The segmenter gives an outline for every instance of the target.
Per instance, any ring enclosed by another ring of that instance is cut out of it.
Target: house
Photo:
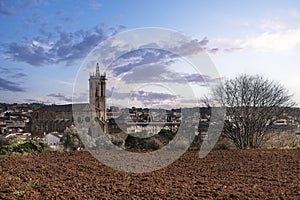
[[[279,126],[286,126],[291,125],[289,126],[294,126],[298,125],[297,117],[286,114],[288,113],[284,113],[282,114],[273,118],[277,119],[273,122],[274,125]]]
[[[62,138],[62,135],[57,132],[53,132],[46,134],[44,137],[44,141],[52,148],[57,149],[59,147],[61,138]]]
[[[2,136],[4,139],[8,139],[13,138],[17,139],[18,142],[29,140],[31,139],[31,133],[20,133],[16,130],[14,130],[10,133],[6,134]]]

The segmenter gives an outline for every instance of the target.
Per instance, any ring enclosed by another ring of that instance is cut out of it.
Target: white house
[[[60,133],[54,132],[50,132],[52,133],[49,133],[44,136],[44,140],[50,147],[55,149],[59,147],[60,143],[60,142],[62,135],[58,134]]]

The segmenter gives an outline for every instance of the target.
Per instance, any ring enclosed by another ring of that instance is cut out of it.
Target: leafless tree
[[[235,146],[240,149],[251,148],[259,148],[265,141],[268,127],[272,124],[275,119],[274,117],[286,112],[290,107],[294,105],[292,101],[292,97],[282,85],[276,82],[267,79],[260,75],[248,75],[244,74],[232,79],[225,80],[223,85],[215,87],[213,91],[213,96],[217,102],[226,107],[226,118],[223,129],[223,136],[231,139]]]
[[[65,150],[69,151],[72,150],[76,150],[84,148],[84,146],[79,137],[77,129],[75,126],[71,125],[72,126],[68,127],[64,130],[64,134],[62,138],[61,137],[61,141],[63,145]]]

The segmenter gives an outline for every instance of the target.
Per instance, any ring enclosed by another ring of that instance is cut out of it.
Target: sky
[[[180,98],[187,95],[181,94],[173,88],[181,88],[180,92],[185,91],[184,84],[189,85],[192,90],[199,88],[204,91],[203,80],[210,81],[219,78],[232,78],[242,73],[253,74],[260,74],[269,79],[279,82],[293,94],[297,105],[300,106],[300,2],[296,0],[235,1],[231,0],[209,1],[200,1],[194,0],[184,1],[168,0],[160,1],[156,0],[148,1],[128,0],[124,1],[68,0],[61,1],[51,0],[0,0],[0,102],[13,103],[27,103],[38,102],[50,104],[62,104],[87,101],[88,78],[89,73],[93,71],[96,64],[91,65],[87,63],[92,52],[110,38],[119,36],[129,31],[152,27],[178,33],[186,37],[184,42],[173,43],[173,48],[178,44],[179,53],[190,56],[201,53],[206,53],[210,59],[208,66],[213,64],[220,77],[211,77],[204,73],[200,74],[192,71],[184,60],[174,56],[170,52],[147,49],[142,51],[135,51],[131,50],[117,58],[100,70],[106,69],[108,81],[107,92],[116,105],[123,104],[116,99],[125,99],[132,104],[140,102],[154,105],[158,102],[162,102],[167,105],[178,101],[182,103]],[[118,52],[124,44],[110,44],[109,52]],[[152,79],[141,81],[141,77],[149,74],[153,77],[159,75],[160,79]],[[121,85],[133,89],[126,96]],[[151,36],[153,40],[160,37],[159,32]],[[177,83],[176,87],[169,87],[168,83]],[[83,85],[80,90],[76,87],[79,83]],[[183,85],[179,78],[187,80]],[[126,46],[131,45],[130,41],[126,41]],[[77,80],[86,80],[85,84]],[[145,37],[145,31],[141,37]]]

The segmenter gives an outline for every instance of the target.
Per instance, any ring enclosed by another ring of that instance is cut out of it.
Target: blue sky
[[[89,52],[100,42],[108,37],[125,30],[147,27],[158,27],[170,29],[177,31],[200,42],[205,40],[205,49],[215,65],[221,77],[233,77],[241,73],[262,74],[266,77],[282,83],[294,96],[296,102],[300,105],[300,66],[300,1],[278,1],[274,0],[264,1],[173,1],[169,0],[161,1],[156,0],[148,1],[129,0],[125,1],[101,1],[91,0],[83,1],[75,0],[69,1],[15,0],[0,0],[0,74],[0,101],[9,103],[20,102],[70,103],[72,99],[73,84],[77,73]],[[149,93],[149,98],[156,96],[157,90]],[[162,98],[169,97],[165,93]]]

